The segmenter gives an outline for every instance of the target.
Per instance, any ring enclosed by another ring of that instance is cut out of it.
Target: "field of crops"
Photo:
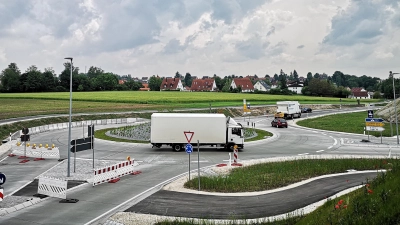
[[[107,92],[73,92],[73,101],[102,102],[124,103],[139,104],[171,104],[181,103],[185,104],[196,103],[219,103],[241,105],[244,98],[253,105],[268,104],[276,104],[276,101],[290,100],[299,101],[304,104],[306,103],[311,104],[339,104],[339,98],[316,97],[297,95],[288,96],[284,95],[254,94],[244,93],[200,92],[177,92],[173,91],[155,92],[125,91],[111,91]],[[52,93],[4,93],[0,94],[0,98],[25,99],[58,100],[69,100],[69,92],[56,92]],[[342,99],[342,103],[356,103],[356,99]],[[361,100],[363,103],[377,101],[375,100]],[[212,104],[215,106],[219,104]]]

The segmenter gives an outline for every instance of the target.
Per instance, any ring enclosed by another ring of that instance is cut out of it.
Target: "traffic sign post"
[[[373,110],[368,110],[368,118],[373,118],[374,114]]]
[[[190,159],[190,155],[193,151],[193,147],[190,143],[190,142],[192,139],[194,135],[194,132],[188,131],[184,131],[184,136],[185,134],[186,139],[188,142],[188,144],[186,144],[185,149],[186,153],[188,153],[189,161],[189,181],[190,179],[190,163],[191,163]]]

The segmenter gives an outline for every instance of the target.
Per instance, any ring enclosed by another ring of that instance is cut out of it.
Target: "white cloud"
[[[63,68],[64,57],[74,57],[74,62],[83,72],[85,67],[98,66],[107,71],[135,76],[149,76],[156,74],[163,76],[173,76],[177,71],[199,76],[216,74],[222,76],[233,74],[240,75],[256,74],[260,76],[277,73],[282,69],[286,72],[295,70],[303,77],[309,72],[317,72],[331,74],[336,70],[350,74],[386,77],[389,70],[397,70],[400,54],[400,3],[396,0],[377,0],[371,1],[349,0],[322,1],[308,0],[299,1],[295,0],[182,0],[170,1],[158,0],[138,1],[76,0],[57,2],[40,0],[28,1],[0,1],[0,40],[2,44],[0,54],[0,68],[6,68],[9,63],[16,62],[22,72],[31,65],[35,65],[42,70],[46,67],[53,67],[59,74]]]

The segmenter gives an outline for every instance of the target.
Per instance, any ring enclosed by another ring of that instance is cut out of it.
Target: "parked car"
[[[303,107],[305,108],[302,108],[301,112],[304,113],[312,113],[312,109],[307,107]]]
[[[276,127],[283,127],[287,128],[288,126],[288,124],[286,120],[282,118],[277,118],[273,120],[272,119],[271,126]]]

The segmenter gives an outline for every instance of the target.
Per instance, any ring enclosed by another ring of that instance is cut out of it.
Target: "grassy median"
[[[387,173],[381,173],[377,178],[372,181],[365,181],[365,186],[355,191],[336,199],[328,199],[325,204],[309,214],[290,218],[285,220],[271,222],[264,219],[260,219],[255,222],[249,222],[245,224],[278,224],[310,224],[314,225],[325,224],[400,224],[400,188],[400,159],[324,159],[322,160],[301,160],[282,162],[260,164],[243,168],[238,168],[228,175],[210,178],[202,177],[200,179],[203,190],[226,192],[259,191],[280,187],[299,181],[324,174],[328,174],[344,172],[348,169],[365,170],[386,169]],[[178,224],[176,225],[205,224],[209,225],[216,224],[211,220],[202,220],[196,222],[192,219],[187,220],[182,218],[171,221],[163,221],[156,224],[161,225]],[[184,185],[194,189],[198,188],[198,179],[193,179]],[[237,221],[233,220],[224,224],[243,224]]]

